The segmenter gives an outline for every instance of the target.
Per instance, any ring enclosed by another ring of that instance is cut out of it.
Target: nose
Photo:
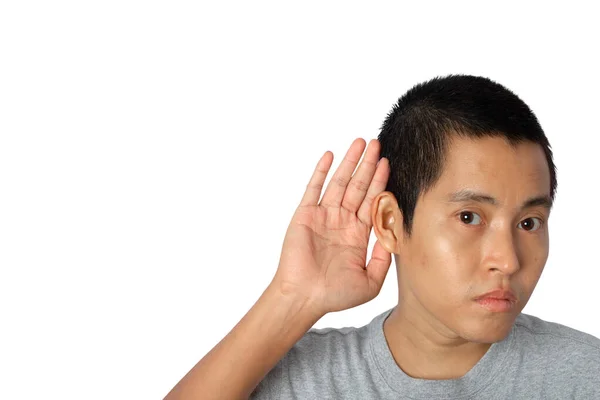
[[[518,271],[520,267],[517,244],[514,239],[512,232],[509,230],[502,229],[494,232],[490,232],[490,239],[486,248],[486,257],[484,265],[490,270],[499,271],[505,274],[510,275]]]

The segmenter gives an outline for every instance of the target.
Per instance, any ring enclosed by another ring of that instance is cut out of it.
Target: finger
[[[369,286],[371,298],[375,298],[379,294],[391,264],[391,254],[383,248],[379,241],[377,241],[374,246],[372,253],[371,259],[368,264],[366,269],[369,281]]]
[[[371,211],[371,206],[374,198],[380,193],[385,190],[390,174],[390,168],[388,159],[383,156],[380,160],[366,195],[357,213],[358,218],[369,227],[372,226]]]
[[[318,204],[322,189],[327,175],[333,160],[333,153],[327,151],[319,160],[311,178],[307,185],[306,190],[300,203],[300,206],[314,205]]]
[[[353,213],[356,213],[364,199],[376,169],[379,158],[380,145],[378,140],[374,139],[370,141],[364,157],[359,166],[357,171],[351,179],[349,183],[341,204],[344,208]]]
[[[322,205],[330,207],[339,207],[344,196],[348,184],[365,148],[366,144],[365,139],[359,138],[354,140],[337,170],[332,177],[326,189],[321,202]]]

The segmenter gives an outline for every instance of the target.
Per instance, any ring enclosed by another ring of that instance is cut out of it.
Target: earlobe
[[[402,231],[402,216],[393,193],[385,191],[375,197],[371,206],[371,216],[373,225],[373,229],[378,240],[384,249],[390,253],[394,254],[398,253],[399,236]]]

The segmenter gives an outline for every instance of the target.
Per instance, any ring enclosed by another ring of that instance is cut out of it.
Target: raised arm
[[[379,162],[379,141],[371,140],[359,169],[353,174],[367,143],[362,139],[357,139],[353,143],[332,178],[320,202],[321,191],[333,160],[333,154],[327,151],[319,161],[298,207],[286,232],[278,268],[272,282],[253,306],[228,335],[197,363],[166,396],[165,400],[218,399],[247,399],[263,378],[308,330],[326,313],[352,308],[371,300],[379,294],[391,262],[391,255],[376,242],[371,259],[366,266],[367,247],[372,225],[370,210],[372,199],[385,188],[389,174],[389,166],[385,157]]]

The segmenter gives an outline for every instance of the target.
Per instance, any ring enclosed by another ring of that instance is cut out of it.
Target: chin
[[[516,318],[510,318],[506,316],[503,318],[481,319],[473,320],[466,326],[462,326],[461,335],[465,340],[478,343],[489,343],[489,344],[502,341],[508,336],[512,329]]]

